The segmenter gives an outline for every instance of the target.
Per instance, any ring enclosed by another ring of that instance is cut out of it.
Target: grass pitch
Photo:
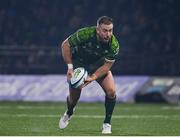
[[[76,109],[74,116],[71,120],[69,125],[65,130],[60,130],[58,126],[59,118],[64,112],[67,106],[63,103],[41,102],[42,103],[34,102],[4,102],[0,101],[0,136],[7,136],[5,135],[14,136],[12,135],[21,136],[59,136],[101,136],[101,128],[104,117],[104,104],[100,103],[79,103]],[[112,134],[110,135],[117,136],[176,136],[180,135],[180,106],[171,105],[165,104],[123,104],[117,103],[115,109],[112,120]]]

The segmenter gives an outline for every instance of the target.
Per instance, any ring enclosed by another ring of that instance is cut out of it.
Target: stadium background
[[[66,67],[63,62],[57,49],[57,45],[63,41],[68,36],[79,28],[87,26],[96,25],[96,21],[99,16],[106,15],[111,17],[114,19],[115,27],[114,31],[121,45],[119,57],[113,68],[114,75],[158,75],[175,76],[180,75],[180,70],[179,55],[180,49],[179,26],[180,22],[179,11],[179,0],[154,0],[150,1],[140,0],[117,0],[113,1],[101,0],[95,2],[88,0],[80,0],[72,1],[61,0],[63,1],[55,0],[51,2],[48,0],[33,0],[29,1],[17,0],[0,0],[0,43],[1,47],[0,51],[0,73],[3,74],[54,74],[64,74],[66,71]]]
[[[79,129],[84,128],[82,131],[77,129],[75,124],[70,127],[67,131],[60,132],[56,125],[59,117],[59,113],[63,113],[65,108],[64,102],[68,86],[65,80],[66,66],[61,56],[58,46],[64,39],[81,27],[96,25],[96,21],[99,16],[106,15],[112,17],[114,21],[114,32],[120,43],[120,52],[116,61],[112,69],[116,82],[118,98],[117,111],[115,111],[115,133],[112,135],[180,135],[178,127],[180,126],[179,120],[180,86],[180,32],[180,15],[180,0],[112,0],[114,1],[102,0],[95,1],[89,0],[31,0],[27,1],[23,0],[0,0],[0,112],[0,135],[100,135],[98,130],[85,128],[83,125],[78,125]],[[93,84],[86,88],[81,98],[82,103],[79,108],[80,114],[75,116],[78,120],[74,123],[82,123],[79,119],[84,112],[80,109],[87,109],[87,114],[91,114],[95,117],[100,115],[97,123],[103,114],[103,109],[95,110],[102,107],[99,103],[83,104],[83,102],[103,102],[104,95],[99,86]],[[94,125],[88,115],[83,115],[90,127]],[[141,127],[137,128],[136,123],[140,123]],[[154,103],[149,105],[144,104],[146,102]],[[156,127],[150,129],[151,124]],[[42,119],[48,117],[49,121]],[[10,123],[13,118],[14,125]],[[121,102],[133,104],[121,104]],[[43,102],[45,101],[56,101],[54,102]],[[137,104],[134,102],[139,102],[143,104]],[[136,121],[140,118],[143,121]],[[96,113],[92,113],[93,108]],[[15,126],[17,124],[23,127]],[[92,90],[94,94],[90,94]],[[146,118],[146,122],[142,119]],[[37,116],[36,120],[33,119]],[[35,122],[37,126],[33,124]]]

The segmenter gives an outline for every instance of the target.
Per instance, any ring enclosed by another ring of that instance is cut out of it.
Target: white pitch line
[[[167,110],[180,110],[180,106],[169,106],[171,107],[167,106],[163,106],[165,107],[162,107],[162,109]]]
[[[0,106],[0,109],[59,109],[67,107],[65,105],[63,106]],[[90,110],[94,109],[98,109],[101,107],[97,107],[89,106],[88,107],[78,106],[77,109],[86,109]]]
[[[114,115],[111,117],[119,119],[128,118],[136,119],[143,118],[166,118],[164,119],[171,118],[180,118],[180,116],[178,115],[170,115],[172,116],[164,115]],[[104,118],[104,115],[77,115],[74,117],[83,118]]]
[[[0,109],[58,109],[65,108],[65,106],[64,105],[56,106],[27,106],[19,105],[17,106],[0,106]],[[143,107],[123,107],[117,106],[115,107],[120,107],[121,110],[149,110],[149,107],[143,108],[145,107],[141,108]],[[162,107],[156,109],[167,110],[180,110],[180,106],[164,106]],[[77,109],[84,109],[82,110],[87,109],[85,110],[89,109],[88,110],[98,109],[104,106],[87,106],[89,107],[83,106],[77,106]]]
[[[134,119],[149,118],[161,118],[166,119],[171,118],[169,119],[175,118],[179,119],[180,117],[179,115],[113,115],[112,117],[116,119],[120,119],[129,118]],[[15,118],[22,117],[37,118],[58,118],[61,116],[59,115],[46,115],[40,114],[42,115],[30,114],[11,114],[13,115],[7,114],[0,114],[0,117],[17,117]],[[75,115],[72,117],[79,118],[94,118],[92,119],[104,118],[104,115]]]

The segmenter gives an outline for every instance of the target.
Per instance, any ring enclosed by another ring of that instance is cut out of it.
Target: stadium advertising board
[[[149,80],[141,89],[136,95],[135,100],[138,102],[166,102],[176,104],[180,103],[180,78],[170,77],[153,77],[149,79]]]
[[[66,76],[64,75],[37,75],[32,76],[26,75],[0,75],[0,100],[14,100],[35,101],[65,101],[68,94],[68,84],[66,81]],[[122,76],[118,77],[119,76],[115,77],[115,81],[117,90],[117,100],[120,102],[134,102],[134,96],[136,93],[144,84],[148,79],[148,77],[138,77]],[[82,94],[80,100],[81,101],[87,102],[100,101],[100,102],[104,100],[104,93],[100,86],[95,82],[93,82],[83,89]]]

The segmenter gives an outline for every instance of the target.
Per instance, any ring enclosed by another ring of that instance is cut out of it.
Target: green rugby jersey
[[[110,42],[108,43],[103,43],[98,40],[96,34],[96,27],[92,26],[94,27],[89,27],[83,28],[79,30],[73,34],[68,38],[68,42],[69,41],[72,53],[73,64],[76,63],[80,66],[87,67],[85,66],[91,67],[96,66],[100,66],[104,64],[105,59],[112,61],[116,59],[115,58],[117,55],[119,51],[119,44],[117,40],[114,35],[112,37]]]

